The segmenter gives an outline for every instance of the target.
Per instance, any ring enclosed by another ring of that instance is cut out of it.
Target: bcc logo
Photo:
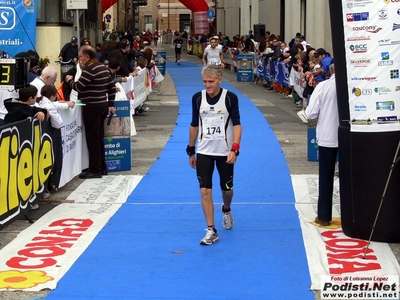
[[[15,12],[12,8],[6,7],[0,7],[0,30],[11,30],[15,27],[16,23],[16,16]]]

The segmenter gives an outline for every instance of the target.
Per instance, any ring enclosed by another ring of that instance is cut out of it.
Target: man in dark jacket
[[[7,99],[4,101],[4,105],[8,112],[5,116],[4,124],[7,124],[28,119],[36,118],[42,122],[45,118],[48,110],[34,106],[32,106],[36,101],[37,88],[32,85],[27,88],[22,88],[18,90],[19,95],[18,99]]]
[[[81,179],[100,178],[104,175],[108,175],[105,160],[104,137],[104,121],[107,115],[115,115],[114,103],[116,92],[115,84],[111,79],[110,72],[108,68],[97,59],[96,52],[92,46],[86,45],[81,48],[79,56],[80,58],[80,65],[84,66],[80,78],[74,83],[72,75],[66,75],[66,81],[71,87],[78,92],[78,97],[85,106],[82,106],[82,116],[85,128],[87,146],[89,154],[89,170],[86,172],[82,172],[79,176]]]
[[[131,61],[134,57],[134,53],[131,52],[130,46],[130,42],[126,39],[122,39],[120,43],[119,44],[119,49],[116,50],[111,53],[110,56],[120,56],[121,59],[122,57],[122,64],[121,62],[120,68],[117,72],[117,76],[128,77],[126,76],[133,75],[134,69],[134,67]]]
[[[66,61],[64,62],[70,61],[69,65],[70,64],[75,64],[75,63],[78,59],[78,48],[77,41],[78,43],[77,37],[73,36],[70,43],[66,43],[61,50],[58,58],[59,58],[60,61]]]

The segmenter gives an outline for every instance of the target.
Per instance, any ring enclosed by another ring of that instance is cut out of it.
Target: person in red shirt
[[[135,49],[136,50],[140,49],[140,44],[142,43],[140,35],[136,35],[135,38],[135,42],[134,40],[133,46]]]

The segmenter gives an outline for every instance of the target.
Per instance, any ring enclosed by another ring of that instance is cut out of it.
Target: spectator
[[[104,175],[108,175],[105,160],[104,137],[104,121],[107,115],[115,115],[114,103],[116,91],[115,84],[110,77],[110,73],[106,66],[98,61],[96,57],[96,53],[93,47],[86,45],[81,48],[80,53],[80,62],[84,67],[81,75],[75,83],[72,76],[67,76],[66,79],[69,85],[78,92],[79,98],[85,106],[82,106],[82,116],[85,129],[87,146],[89,155],[89,171],[83,172],[78,176],[82,179],[100,178]]]
[[[58,57],[60,61],[69,62],[69,64],[74,64],[77,62],[78,58],[78,48],[77,41],[78,43],[77,37],[73,36],[70,43],[66,43],[61,50]]]
[[[130,61],[132,60],[132,56],[130,52],[130,44],[128,40],[123,38],[119,44],[119,49],[116,50],[111,53],[110,52],[109,58],[113,56],[118,56],[122,59],[122,63],[117,73],[118,76],[126,77],[130,75],[132,75],[133,77],[134,66]]]
[[[40,92],[43,86],[47,84],[52,85],[54,85],[57,79],[57,70],[52,66],[48,66],[43,69],[43,70],[40,77],[35,78],[30,84],[36,87],[38,91],[37,94],[37,101],[41,101],[42,100],[42,96]]]
[[[204,32],[201,36],[199,42],[203,44],[203,43],[207,43],[208,38],[207,36],[207,32]]]
[[[299,32],[297,32],[295,36],[296,37],[293,37],[289,43],[289,48],[291,48],[295,46],[295,40],[297,37],[301,37],[303,35]]]
[[[255,46],[252,40],[248,38],[245,41],[245,45],[243,49],[242,48],[242,52],[246,53],[251,52],[251,53],[255,53]]]
[[[80,43],[80,47],[81,47],[85,45],[91,45],[91,43],[89,39],[85,37],[81,39]]]
[[[99,61],[107,65],[108,63],[109,57],[108,57],[110,53],[117,49],[117,47],[114,41],[107,41],[103,43],[101,51],[97,53],[97,57]]]
[[[263,38],[260,38],[258,49],[258,54],[261,55],[263,54],[267,46],[266,40],[262,37]]]
[[[288,45],[284,42],[282,40],[280,45],[281,47],[281,54],[282,54],[288,51],[290,49],[286,46]]]
[[[62,118],[58,111],[62,109],[74,108],[75,102],[71,101],[67,103],[54,102],[57,97],[57,92],[56,88],[52,85],[44,85],[41,89],[40,93],[43,97],[39,104],[43,108],[47,109],[50,116],[50,123],[54,129],[49,132],[52,138],[52,142],[54,157],[54,162],[50,176],[47,182],[47,186],[48,190],[52,190],[54,188],[59,186],[59,180],[61,175],[63,151],[62,150],[62,142],[61,133],[60,129],[63,123]]]
[[[237,47],[240,51],[244,51],[243,50],[245,47],[245,42],[247,38],[247,36],[246,35],[242,35],[239,40]]]
[[[0,89],[0,126],[4,126],[4,122],[5,116],[8,112],[4,105],[4,102],[6,99],[13,98],[13,96],[18,97],[18,93],[15,90],[11,91],[4,89]]]
[[[141,48],[142,40],[140,36],[141,35],[136,35],[135,38],[135,40],[133,44],[133,48],[137,51],[143,48],[142,46]]]
[[[27,53],[29,57],[30,61],[30,66],[28,76],[28,81],[29,79],[30,73],[32,73],[32,76],[36,77],[41,75],[42,69],[39,65],[40,56],[39,55],[35,50],[28,50]]]
[[[281,46],[279,41],[277,37],[275,36],[271,36],[272,38],[272,47],[271,47],[273,51],[273,55],[269,57],[269,60],[273,61],[277,61],[281,54]]]
[[[47,110],[39,107],[34,106],[36,100],[37,88],[32,85],[26,88],[22,88],[18,90],[18,98],[7,99],[4,101],[4,105],[8,112],[5,116],[4,120],[4,124],[8,124],[22,120],[36,118],[40,121],[44,120],[47,114]]]
[[[108,67],[110,71],[112,81],[115,83],[127,82],[127,78],[125,77],[118,77],[117,74],[116,74],[123,62],[123,58],[120,56],[113,56],[108,63]]]
[[[329,79],[317,85],[310,99],[310,103],[305,112],[307,119],[313,119],[318,118],[316,133],[319,149],[319,181],[318,188],[319,192],[318,199],[318,212],[314,222],[321,226],[329,226],[332,218],[332,200],[334,184],[334,178],[336,159],[338,151],[338,134],[339,120],[335,79],[335,69],[334,64],[330,64],[330,71],[331,75]]]
[[[34,80],[39,75],[31,68],[30,55],[26,52],[20,52],[15,55],[15,58],[25,58],[29,59],[28,64],[27,62],[28,68],[28,82],[30,82]]]
[[[99,53],[101,52],[102,48],[102,44],[100,43],[96,43],[95,48],[96,52]]]
[[[39,106],[46,109],[48,111],[50,118],[51,126],[57,129],[61,128],[63,121],[61,116],[58,111],[64,109],[72,108],[75,106],[75,102],[71,101],[62,103],[60,102],[54,102],[57,98],[57,90],[54,85],[46,84],[41,89],[40,94],[42,95],[42,99],[39,103]]]
[[[248,39],[254,39],[254,35],[252,30],[249,30],[249,32],[247,36]]]
[[[322,48],[318,48],[314,53],[314,56],[316,63],[320,64],[320,68],[316,70],[313,74],[314,76],[318,76],[316,78],[317,82],[321,82],[328,78],[330,73],[330,66],[332,59],[331,55],[325,51],[326,50]]]
[[[158,30],[155,30],[153,33],[153,34],[154,47],[157,47],[158,43],[159,35]]]

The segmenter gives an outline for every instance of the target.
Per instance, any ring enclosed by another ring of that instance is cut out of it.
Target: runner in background
[[[184,41],[182,38],[183,37],[179,34],[177,38],[173,41],[173,43],[175,46],[175,52],[176,58],[175,62],[179,64],[180,66],[180,61],[182,48]]]

